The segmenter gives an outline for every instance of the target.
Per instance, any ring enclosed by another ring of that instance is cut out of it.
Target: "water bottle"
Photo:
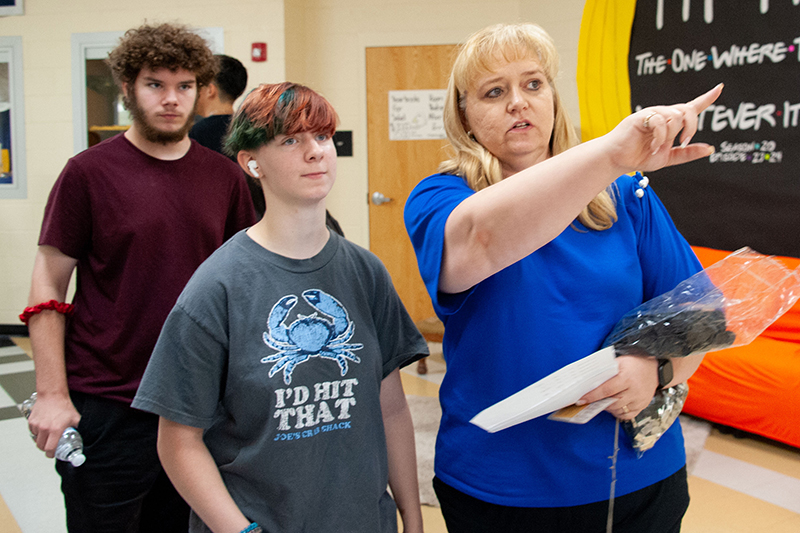
[[[63,433],[57,444],[55,455],[56,459],[69,462],[75,467],[81,466],[85,461],[85,456],[83,453],[83,443],[82,438],[78,431],[72,427],[67,427]],[[23,401],[19,408],[25,417],[29,418],[31,412],[37,397],[37,393],[33,392],[30,398]]]

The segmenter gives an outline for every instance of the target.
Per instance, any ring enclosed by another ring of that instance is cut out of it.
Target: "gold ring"
[[[628,409],[627,405],[623,405],[622,407],[623,413],[627,415],[629,413],[629,409]]]
[[[646,129],[650,128],[649,127],[649,122],[652,117],[658,114],[654,111],[644,118],[643,123],[643,127]]]

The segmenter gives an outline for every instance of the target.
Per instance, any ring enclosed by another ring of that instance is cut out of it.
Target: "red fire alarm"
[[[263,62],[267,60],[267,47],[266,43],[252,43],[251,57],[253,62]]]

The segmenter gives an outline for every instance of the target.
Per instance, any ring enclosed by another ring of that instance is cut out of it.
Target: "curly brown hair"
[[[115,81],[121,89],[123,83],[133,84],[144,66],[152,69],[165,68],[174,71],[180,68],[193,72],[196,76],[197,86],[204,86],[212,81],[217,71],[217,61],[203,38],[191,31],[186,26],[166,23],[153,25],[147,24],[128,30],[120,40],[119,44],[109,55],[106,61],[111,69]]]

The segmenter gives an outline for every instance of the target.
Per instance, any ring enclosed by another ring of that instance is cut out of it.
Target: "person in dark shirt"
[[[210,83],[199,91],[196,112],[202,119],[196,122],[189,133],[190,138],[197,140],[201,145],[223,154],[222,141],[227,131],[234,109],[234,101],[241,96],[247,86],[248,76],[247,70],[240,61],[232,57],[220,54],[215,56],[219,68],[216,76]]]
[[[197,116],[203,117],[195,122],[189,133],[189,137],[195,140],[202,145],[227,156],[222,147],[223,140],[226,135],[229,124],[234,111],[234,103],[243,93],[247,85],[248,77],[247,71],[243,64],[235,58],[222,54],[214,55],[219,69],[213,80],[199,91],[196,112]],[[262,217],[265,209],[263,192],[259,183],[248,177],[247,182],[258,219]]]
[[[156,447],[158,417],[130,407],[165,319],[194,270],[228,238],[256,222],[252,201],[240,169],[231,161],[189,139],[198,90],[213,80],[216,68],[214,57],[203,39],[182,25],[145,25],[127,32],[107,60],[133,119],[131,128],[70,158],[54,186],[46,205],[33,272],[28,306],[20,318],[28,323],[36,375],[37,400],[27,423],[38,447],[53,458],[59,438],[67,427],[76,427],[84,440],[86,463],[78,467],[57,460],[65,501],[67,525],[70,532],[123,531],[187,532],[189,509],[171,485],[159,462]],[[64,303],[73,271],[78,281],[73,303]]]

